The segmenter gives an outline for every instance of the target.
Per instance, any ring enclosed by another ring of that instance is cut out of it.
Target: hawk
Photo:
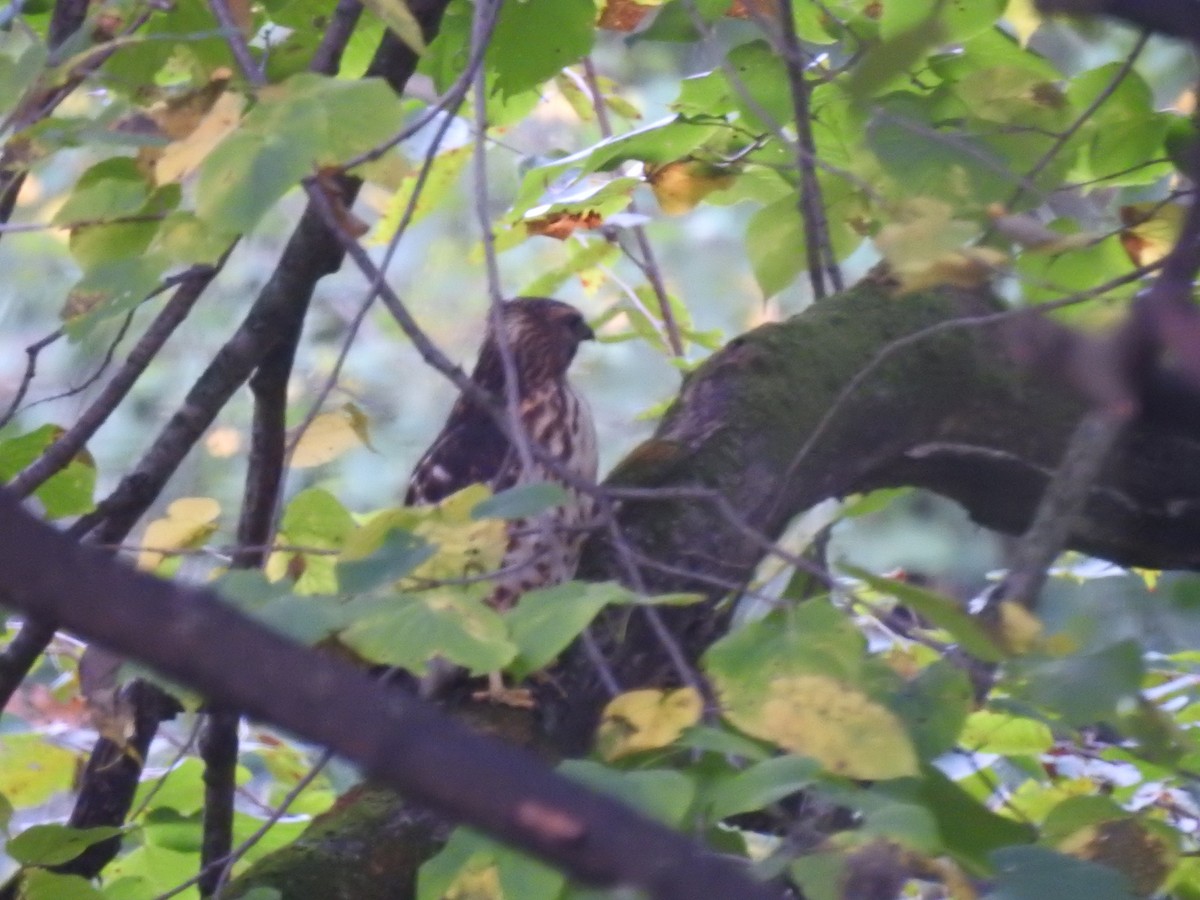
[[[519,298],[502,303],[498,318],[510,348],[518,383],[520,427],[530,440],[567,471],[587,481],[594,481],[597,473],[596,431],[588,405],[567,380],[567,371],[581,342],[595,337],[580,312],[571,305],[547,298]],[[432,504],[471,484],[484,483],[497,492],[519,485],[540,482],[563,482],[535,456],[530,467],[523,465],[519,453],[492,418],[476,401],[463,394],[457,399],[442,430],[414,468],[404,502],[409,505]],[[563,484],[571,498],[567,503],[507,524],[507,548],[488,603],[497,610],[509,609],[524,592],[573,578],[586,523],[594,512],[591,497]],[[507,397],[504,361],[495,330],[490,324],[471,378],[490,395],[502,401]]]

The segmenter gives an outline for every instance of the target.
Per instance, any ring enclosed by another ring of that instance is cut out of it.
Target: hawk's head
[[[563,378],[581,342],[595,336],[580,312],[571,305],[549,298],[518,298],[503,302],[499,310],[499,319],[512,352],[522,391],[543,383]],[[475,380],[493,391],[498,391],[503,383],[503,363],[494,328],[489,326],[476,369]]]

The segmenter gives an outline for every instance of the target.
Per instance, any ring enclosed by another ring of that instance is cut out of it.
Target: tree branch
[[[630,885],[665,900],[713,896],[763,900],[782,897],[782,891],[753,883],[735,862],[706,851],[679,834],[548,771],[529,754],[469,732],[426,705],[378,685],[352,665],[285,640],[223,605],[212,592],[178,587],[129,569],[99,551],[79,545],[27,514],[6,491],[0,498],[0,590],[15,607],[34,617],[57,621],[81,636],[138,659],[213,698],[339,752],[407,796],[562,867],[583,881],[605,886]],[[90,586],[86,603],[80,602],[77,586],[82,579]]]

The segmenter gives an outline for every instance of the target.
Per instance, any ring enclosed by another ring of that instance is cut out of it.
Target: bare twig
[[[203,292],[219,272],[228,256],[228,250],[215,266],[193,270],[185,275],[177,290],[130,352],[125,362],[73,425],[45,450],[41,456],[15,477],[8,487],[19,496],[27,496],[75,457],[121,402],[179,325],[184,321]]]
[[[40,405],[53,402],[80,394],[85,391],[98,381],[111,363],[120,344],[128,332],[133,320],[135,311],[130,311],[124,318],[117,332],[107,346],[103,359],[93,372],[80,383],[56,394],[33,401],[24,408],[29,409]]]
[[[1032,609],[1036,606],[1037,599],[1051,565],[1061,552],[1109,453],[1133,413],[1131,408],[1117,410],[1099,410],[1086,415],[1072,434],[1061,463],[1040,501],[1033,521],[1021,539],[1012,566],[991,597],[995,600],[1012,600]]]
[[[142,27],[154,13],[154,6],[148,6],[135,16],[120,33],[78,60],[60,83],[45,87],[39,80],[14,107],[0,126],[0,131],[10,128],[16,133],[46,118],[92,73],[105,63],[121,44]],[[10,139],[0,151],[0,223],[7,223],[11,217],[27,173],[22,157],[21,142]],[[60,30],[55,36],[61,41],[83,25],[78,8],[73,6],[68,10],[64,9],[61,15],[55,14]],[[50,60],[53,65],[61,61],[56,58],[64,45],[57,44]]]
[[[662,275],[662,271],[644,226],[639,223],[632,226],[631,230],[639,252],[638,256],[628,255],[644,274],[654,293],[659,309],[659,313],[670,349],[676,357],[684,356],[684,343],[669,298]],[[602,137],[606,139],[613,137],[613,131],[593,60],[589,56],[583,58],[584,78],[596,115]],[[631,198],[628,210],[635,215],[639,212],[636,202]]]
[[[27,359],[26,368],[21,381],[6,411],[0,418],[0,427],[6,425],[14,416],[35,377],[38,358],[42,350],[54,343],[65,335],[65,331],[61,327],[25,348]]]
[[[815,299],[823,299],[826,295],[825,275],[833,292],[843,291],[844,284],[833,250],[827,217],[814,161],[817,157],[812,127],[810,103],[811,89],[805,74],[805,59],[796,33],[792,0],[780,0],[780,29],[798,139],[795,146],[797,169],[800,175],[799,210],[804,225],[809,277]]]
[[[1108,83],[1074,121],[1060,133],[1050,147],[1025,174],[1026,183],[1035,184],[1038,176],[1056,157],[1068,142],[1114,93],[1132,70],[1134,65],[1144,49],[1150,36],[1148,31],[1143,31],[1134,45]],[[1006,203],[1006,208],[1013,209],[1019,203],[1026,193],[1026,185],[1022,184],[1017,186]]]
[[[209,7],[220,26],[232,54],[248,83],[256,88],[266,85],[266,79],[261,68],[255,60],[244,36],[228,5],[227,0],[208,0]]]
[[[363,10],[361,0],[338,0],[330,21],[311,60],[308,69],[313,72],[330,75],[336,74],[340,66],[342,55],[357,25]]]

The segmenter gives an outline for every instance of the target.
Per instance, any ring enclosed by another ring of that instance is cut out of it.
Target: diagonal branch
[[[99,551],[79,545],[27,514],[6,491],[0,498],[0,592],[28,615],[59,621],[75,633],[144,662],[211,697],[341,753],[405,795],[541,857],[591,884],[635,886],[662,900],[711,896],[764,900],[783,897],[782,890],[754,883],[735,862],[702,849],[689,839],[545,769],[532,755],[468,731],[431,707],[380,686],[349,663],[289,642],[225,606],[212,592],[175,586],[129,569]],[[78,581],[89,584],[88,603],[79,602]]]
[[[809,276],[815,299],[823,299],[827,294],[825,278],[829,278],[829,287],[833,292],[842,291],[844,284],[833,250],[826,211],[817,177],[815,161],[817,157],[810,107],[811,89],[805,74],[805,58],[796,32],[792,0],[780,0],[780,30],[798,140],[795,145],[796,165],[800,175],[799,210],[805,231],[805,247]]]

